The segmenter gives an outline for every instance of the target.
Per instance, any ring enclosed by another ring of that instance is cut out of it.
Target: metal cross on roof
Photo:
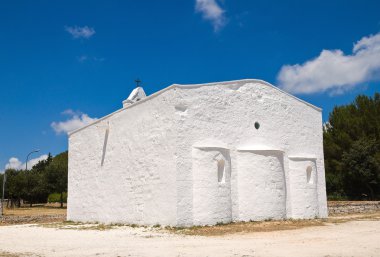
[[[136,82],[136,86],[139,87],[140,87],[141,80],[137,79],[134,81]]]

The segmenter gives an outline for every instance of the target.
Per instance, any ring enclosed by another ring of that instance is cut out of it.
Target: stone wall
[[[328,206],[329,214],[332,215],[341,214],[362,213],[380,211],[380,201],[330,201],[328,202]]]

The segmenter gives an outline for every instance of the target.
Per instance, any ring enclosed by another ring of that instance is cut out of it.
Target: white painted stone
[[[232,221],[231,188],[231,180],[230,176],[231,168],[229,153],[228,149],[219,148],[210,146],[210,147],[198,149],[199,148],[194,148],[192,152],[193,162],[193,225],[203,225],[221,223],[228,223]]]
[[[146,97],[146,96],[145,92],[142,87],[138,87],[134,89],[126,100],[123,101],[123,107],[127,107],[126,106],[134,103],[141,100],[142,99]]]
[[[149,225],[156,224],[178,226],[203,225],[234,221],[291,218],[327,217],[327,210],[322,139],[322,117],[320,109],[282,91],[266,82],[258,80],[241,80],[234,81],[195,85],[174,85],[133,103],[123,102],[123,108],[69,135],[69,174],[68,219],[76,221],[95,221],[109,223],[118,222]],[[309,178],[306,170],[311,167]],[[255,129],[255,122],[259,123],[259,128]]]
[[[289,159],[290,175],[290,184],[292,207],[293,205],[292,216],[294,218],[311,218],[318,217],[317,180],[317,167],[315,162],[315,158],[305,157],[306,158],[294,157]]]
[[[238,153],[237,163],[238,175],[238,187],[237,187],[239,203],[239,220],[246,221],[254,220],[277,219],[286,218],[286,197],[285,174],[283,162],[283,152],[274,150],[255,150],[251,151],[242,151]]]

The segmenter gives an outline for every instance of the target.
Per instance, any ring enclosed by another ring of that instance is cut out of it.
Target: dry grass
[[[7,216],[26,216],[47,215],[65,215],[66,213],[66,208],[47,207],[43,206],[36,206],[38,207],[33,207],[9,208],[5,208],[4,211],[4,215]]]
[[[20,255],[12,253],[6,252],[0,252],[0,257],[19,257]]]
[[[66,219],[66,208],[59,208],[40,205],[41,206],[33,206],[32,208],[28,207],[14,208],[6,208],[4,211],[4,216],[0,218],[0,226],[6,225],[10,225],[38,223],[42,223],[61,222]]]
[[[314,226],[321,226],[342,223],[357,220],[380,220],[380,212],[375,212],[371,213],[364,213],[345,215],[337,215],[331,216],[327,219],[295,220],[272,221],[248,222],[239,222],[227,224],[223,224],[212,226],[197,226],[186,228],[171,227],[161,228],[154,226],[155,229],[174,233],[187,235],[210,236],[220,236],[228,234],[233,234],[259,232],[265,232],[297,229]],[[93,223],[80,223],[65,221],[66,208],[61,208],[42,206],[37,206],[32,208],[26,207],[5,210],[5,216],[17,220],[5,222],[1,225],[14,224],[31,223],[30,220],[22,220],[22,218],[29,217],[36,217],[32,223],[37,223],[44,224],[41,226],[62,229],[91,230],[105,230],[112,229],[119,226],[140,227],[135,225],[127,225],[113,224],[109,225]],[[59,217],[54,217],[54,215],[59,215]]]
[[[31,253],[16,253],[4,252],[0,252],[0,257],[27,257],[25,256],[32,257],[40,257],[40,255],[38,255]]]
[[[168,230],[173,232],[187,235],[208,236],[220,236],[228,234],[246,233],[259,232],[267,232],[283,230],[289,230],[312,226],[321,226],[325,225],[326,220],[322,219],[314,219],[312,220],[291,220],[271,221],[267,221],[237,222],[212,226],[197,226],[186,228],[169,228]]]
[[[347,222],[350,221],[370,220],[379,221],[380,219],[380,211],[376,212],[364,213],[351,214],[339,215],[335,215],[331,216],[328,218],[328,223],[334,224]]]
[[[380,220],[380,212],[373,213],[368,213],[348,215],[336,216],[330,217],[327,219],[296,220],[271,221],[249,222],[239,222],[227,224],[223,224],[214,226],[196,226],[188,228],[165,228],[170,232],[182,234],[186,235],[207,236],[220,236],[228,234],[237,234],[259,232],[267,232],[285,230],[290,230],[303,228],[307,227],[318,226],[322,226],[330,224],[335,224],[342,223],[350,221],[367,220]]]
[[[85,223],[69,221],[63,221],[65,222],[48,223],[38,225],[40,226],[48,228],[64,229],[71,230],[98,230],[102,231],[112,229],[120,225],[103,224],[95,223]]]

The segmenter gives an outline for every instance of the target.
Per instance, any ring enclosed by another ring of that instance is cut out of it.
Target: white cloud
[[[88,58],[88,56],[84,55],[80,55],[82,56],[77,57],[77,60],[82,63],[86,61]]]
[[[5,169],[22,169],[22,162],[18,160],[19,159],[15,157],[11,157],[9,160],[9,162],[5,165]],[[25,164],[24,167],[25,169]]]
[[[97,62],[102,62],[106,60],[105,58],[101,57],[93,57],[93,60]]]
[[[76,112],[70,109],[66,110],[65,110],[62,114],[70,116],[70,118],[65,121],[55,122],[51,122],[51,126],[57,134],[66,133],[68,133],[75,130],[85,126],[97,120],[97,118],[92,118],[87,115],[87,114],[79,112]]]
[[[76,112],[71,109],[66,109],[68,110],[64,110],[61,114],[66,115],[73,116],[77,114],[77,112]]]
[[[356,87],[363,83],[379,79],[380,77],[380,33],[364,37],[353,45],[352,54],[345,55],[342,50],[323,50],[319,56],[302,64],[286,65],[282,67],[278,75],[278,80],[280,87],[289,92],[294,93],[309,94],[319,92],[328,92],[331,94],[340,94]]]
[[[93,57],[85,55],[82,55],[77,57],[78,62],[83,63],[89,61],[98,62],[100,63],[106,60],[104,59],[106,58],[100,57],[93,56]]]
[[[201,13],[203,18],[211,22],[215,31],[217,31],[221,29],[226,23],[225,10],[221,8],[221,7],[217,2],[216,0],[196,0],[195,11]]]
[[[5,169],[17,169],[15,170],[25,169],[26,167],[25,163],[21,162],[18,158],[14,157],[11,157],[8,162],[5,166]],[[45,160],[49,157],[45,154],[33,159],[30,159],[28,162],[28,170],[29,170],[40,161]]]
[[[94,29],[94,28],[86,26],[82,27],[76,26],[72,27],[68,26],[65,26],[65,30],[72,35],[72,37],[76,39],[81,38],[89,39],[91,37],[96,33]]]

